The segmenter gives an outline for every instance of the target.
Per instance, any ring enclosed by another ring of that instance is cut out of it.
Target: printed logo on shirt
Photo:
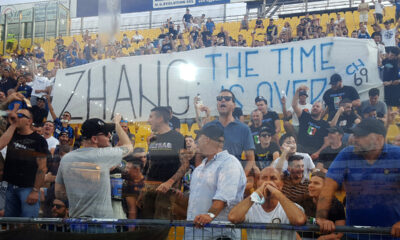
[[[341,96],[337,96],[333,98],[333,102],[334,102],[335,109],[339,109],[341,100],[342,100],[342,97]]]
[[[307,130],[307,134],[311,136],[314,136],[317,130],[315,127],[311,126],[309,126],[309,128]]]
[[[149,147],[149,149],[154,150],[168,150],[172,149],[172,144],[168,142],[159,142],[157,143],[151,143]]]
[[[342,127],[347,125],[347,120],[343,120],[339,122],[339,126],[341,126]]]

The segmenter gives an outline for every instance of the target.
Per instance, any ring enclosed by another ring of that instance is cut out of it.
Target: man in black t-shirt
[[[250,129],[255,146],[256,144],[260,144],[259,136],[261,128],[267,128],[271,130],[273,134],[274,131],[270,125],[264,122],[263,121],[263,115],[261,111],[257,109],[255,110],[253,110],[251,114],[251,123]]]
[[[264,168],[269,166],[272,162],[273,161],[279,157],[280,153],[280,149],[278,145],[274,142],[271,141],[273,132],[271,132],[271,129],[267,127],[262,127],[259,132],[259,138],[260,144],[256,144],[255,155],[256,163],[260,170]]]
[[[255,103],[258,109],[262,112],[263,116],[263,123],[265,123],[270,126],[274,133],[272,139],[275,143],[279,144],[279,134],[281,130],[281,126],[278,114],[276,112],[268,110],[268,106],[267,101],[263,96],[259,96],[255,98]]]
[[[330,79],[331,88],[326,91],[323,96],[323,99],[327,107],[326,111],[328,114],[328,121],[330,121],[334,116],[339,108],[340,102],[344,99],[351,99],[353,108],[358,108],[361,104],[360,97],[357,91],[354,87],[350,86],[345,86],[343,85],[341,76],[338,74],[333,74]]]
[[[310,154],[313,159],[318,155],[324,142],[324,138],[328,133],[329,124],[321,118],[324,110],[321,102],[317,101],[313,105],[310,113],[306,111],[302,111],[298,104],[299,92],[302,91],[307,91],[309,87],[302,86],[297,89],[292,101],[292,107],[294,111],[297,115],[299,120],[299,127],[298,144],[302,146],[306,153]]]
[[[43,124],[44,121],[47,117],[49,112],[46,109],[46,100],[43,98],[37,98],[37,104],[32,107],[33,116],[33,123],[36,124]]]
[[[154,107],[151,111],[148,121],[152,130],[156,134],[151,139],[149,145],[149,154],[148,167],[145,186],[142,192],[143,210],[143,218],[150,219],[171,219],[172,215],[171,211],[172,207],[171,197],[173,193],[170,190],[174,185],[176,188],[189,166],[188,162],[184,162],[181,164],[179,157],[179,152],[184,146],[184,137],[179,133],[169,127],[170,113],[167,107]]]
[[[339,127],[330,127],[332,128],[328,128],[328,137],[327,137],[329,145],[323,149],[319,155],[318,159],[316,161],[316,168],[325,173],[326,173],[331,164],[341,150],[343,150],[346,146],[342,141],[343,134],[344,134],[343,130]]]
[[[344,143],[345,142],[347,142],[348,135],[352,133],[351,128],[356,124],[360,123],[361,121],[361,117],[353,111],[352,104],[351,100],[347,99],[343,99],[340,104],[340,108],[338,110],[330,123],[331,128],[332,127],[336,126],[341,127],[346,135]]]
[[[6,132],[0,137],[0,148],[7,146],[7,151],[6,160],[4,168],[4,181],[8,181],[8,186],[6,194],[5,217],[38,217],[39,211],[39,189],[43,186],[46,172],[46,161],[49,153],[47,143],[45,139],[31,129],[33,115],[31,111],[27,109],[20,109],[15,113],[9,113],[9,119],[10,125]]]
[[[14,89],[17,85],[17,81],[14,79],[12,71],[13,71],[11,66],[6,66],[2,68],[0,74],[1,72],[0,86],[0,90],[6,94],[9,89]]]

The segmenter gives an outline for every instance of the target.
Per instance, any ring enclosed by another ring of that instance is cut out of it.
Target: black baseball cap
[[[255,103],[256,103],[260,101],[264,101],[265,103],[266,104],[267,104],[267,100],[262,96],[257,96],[255,99]]]
[[[103,120],[97,118],[93,118],[85,121],[82,125],[81,131],[82,137],[87,139],[100,133],[108,134],[109,133],[113,132],[115,128],[115,124],[108,124],[103,121]]]
[[[198,138],[200,135],[204,135],[215,141],[219,142],[223,142],[224,140],[224,130],[220,127],[216,125],[210,125],[203,127],[203,128],[196,132]]]
[[[275,134],[271,128],[266,126],[265,126],[261,127],[261,129],[259,130],[259,134],[260,134],[264,132],[266,132],[270,134],[270,135],[274,135]]]
[[[373,118],[367,118],[365,119],[364,119],[358,124],[353,128],[351,130],[354,135],[357,136],[361,137],[369,135],[371,133],[375,133],[381,135],[386,136],[386,129],[384,125],[383,121]]]
[[[328,133],[335,133],[337,132],[343,135],[344,133],[341,127],[333,126],[335,127],[331,127],[327,129],[328,131]]]
[[[336,73],[331,76],[329,84],[330,84],[332,85],[337,83],[338,82],[342,81],[342,79],[340,75]]]
[[[62,135],[67,135],[69,138],[69,133],[67,129],[63,129],[60,133],[59,135],[61,136]]]

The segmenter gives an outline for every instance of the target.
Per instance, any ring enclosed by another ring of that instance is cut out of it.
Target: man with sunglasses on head
[[[111,201],[110,168],[121,163],[123,157],[131,153],[133,148],[129,138],[120,125],[121,116],[117,113],[114,117],[115,126],[111,124],[107,124],[100,119],[94,118],[86,120],[82,125],[81,131],[83,148],[78,149],[68,153],[62,158],[57,174],[55,186],[55,192],[56,198],[63,200],[68,199],[70,204],[70,216],[74,218],[90,217],[91,218],[113,218],[113,210]],[[110,141],[111,133],[114,129],[114,126],[122,144],[120,147],[111,147]],[[90,229],[80,229],[78,225],[72,230],[78,232],[84,231],[90,233],[98,230],[95,226]],[[100,230],[104,232],[114,232],[114,229],[109,229],[105,228]]]
[[[46,162],[49,153],[46,140],[41,136],[32,130],[32,113],[30,109],[20,109],[15,113],[11,112],[8,116],[10,126],[0,138],[0,148],[7,146],[6,162],[4,168],[4,181],[8,181],[8,186],[6,194],[5,217],[38,217],[39,211],[39,189],[43,186],[46,172],[47,171]]]
[[[48,102],[48,104],[49,110],[55,125],[54,137],[58,139],[60,135],[60,133],[66,130],[68,133],[70,141],[70,145],[74,144],[73,143],[74,137],[74,129],[68,124],[71,120],[71,113],[67,111],[66,111],[62,114],[61,119],[57,117],[57,116],[54,111],[54,109],[52,105],[48,95],[46,95]]]

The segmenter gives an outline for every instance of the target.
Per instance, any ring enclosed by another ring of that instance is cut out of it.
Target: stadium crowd
[[[318,224],[322,229],[318,239],[338,239],[344,234],[332,232],[338,225],[391,227],[393,236],[400,237],[399,159],[400,149],[399,139],[388,145],[385,139],[388,127],[398,114],[394,107],[400,107],[399,74],[397,28],[390,28],[394,21],[384,21],[384,30],[379,25],[383,20],[377,15],[372,36],[379,48],[379,62],[384,88],[385,101],[379,101],[380,90],[374,87],[368,91],[369,99],[361,101],[356,88],[344,85],[340,74],[330,76],[330,87],[323,95],[323,101],[309,103],[307,86],[299,86],[291,103],[281,98],[283,118],[269,108],[267,99],[263,96],[256,96],[250,122],[244,123],[240,107],[236,108],[234,93],[223,89],[216,97],[218,115],[213,121],[208,107],[194,97],[198,124],[202,127],[196,137],[180,135],[180,119],[173,116],[171,107],[154,107],[149,117],[152,133],[148,139],[148,149],[135,147],[135,135],[128,129],[128,122],[116,113],[112,125],[98,119],[88,119],[83,124],[80,132],[70,126],[71,115],[67,110],[57,117],[52,105],[52,91],[57,69],[79,65],[106,57],[121,57],[120,48],[129,48],[132,42],[147,41],[145,46],[138,55],[180,51],[213,46],[248,46],[242,36],[233,40],[223,28],[214,36],[215,24],[204,16],[193,18],[188,9],[183,18],[183,29],[168,21],[157,40],[144,39],[137,33],[130,41],[125,35],[123,40],[103,47],[87,33],[83,36],[85,46],[83,50],[75,39],[69,47],[64,45],[62,37],[56,39],[57,45],[54,51],[55,68],[49,71],[40,44],[33,51],[21,49],[10,58],[0,58],[0,116],[0,147],[2,151],[0,158],[0,216],[12,217],[105,218],[186,219],[194,222],[196,229],[187,228],[185,234],[195,239],[218,234],[225,239],[240,239],[240,231],[223,231],[216,233],[204,226],[213,221],[281,223],[300,225],[310,222]],[[288,23],[279,33],[271,18],[266,29],[265,41],[254,40],[248,45],[254,47],[324,37],[332,33],[336,36],[349,36],[346,25],[339,14],[327,24],[327,32],[323,32],[318,19],[307,14],[296,28],[296,37]],[[299,236],[293,231],[271,231],[269,239],[311,238],[306,235]],[[350,37],[371,38],[364,25],[360,23],[360,29]],[[264,239],[262,230],[249,230],[249,239]],[[241,30],[250,31],[246,16],[241,23]],[[188,46],[181,37],[184,31],[190,32]],[[336,199],[335,192],[346,192],[346,199]],[[255,27],[265,29],[260,18]],[[367,22],[364,15],[360,13],[360,22]],[[83,231],[78,225],[70,231]],[[281,120],[285,133],[281,134]],[[49,112],[53,121],[48,120]]]

